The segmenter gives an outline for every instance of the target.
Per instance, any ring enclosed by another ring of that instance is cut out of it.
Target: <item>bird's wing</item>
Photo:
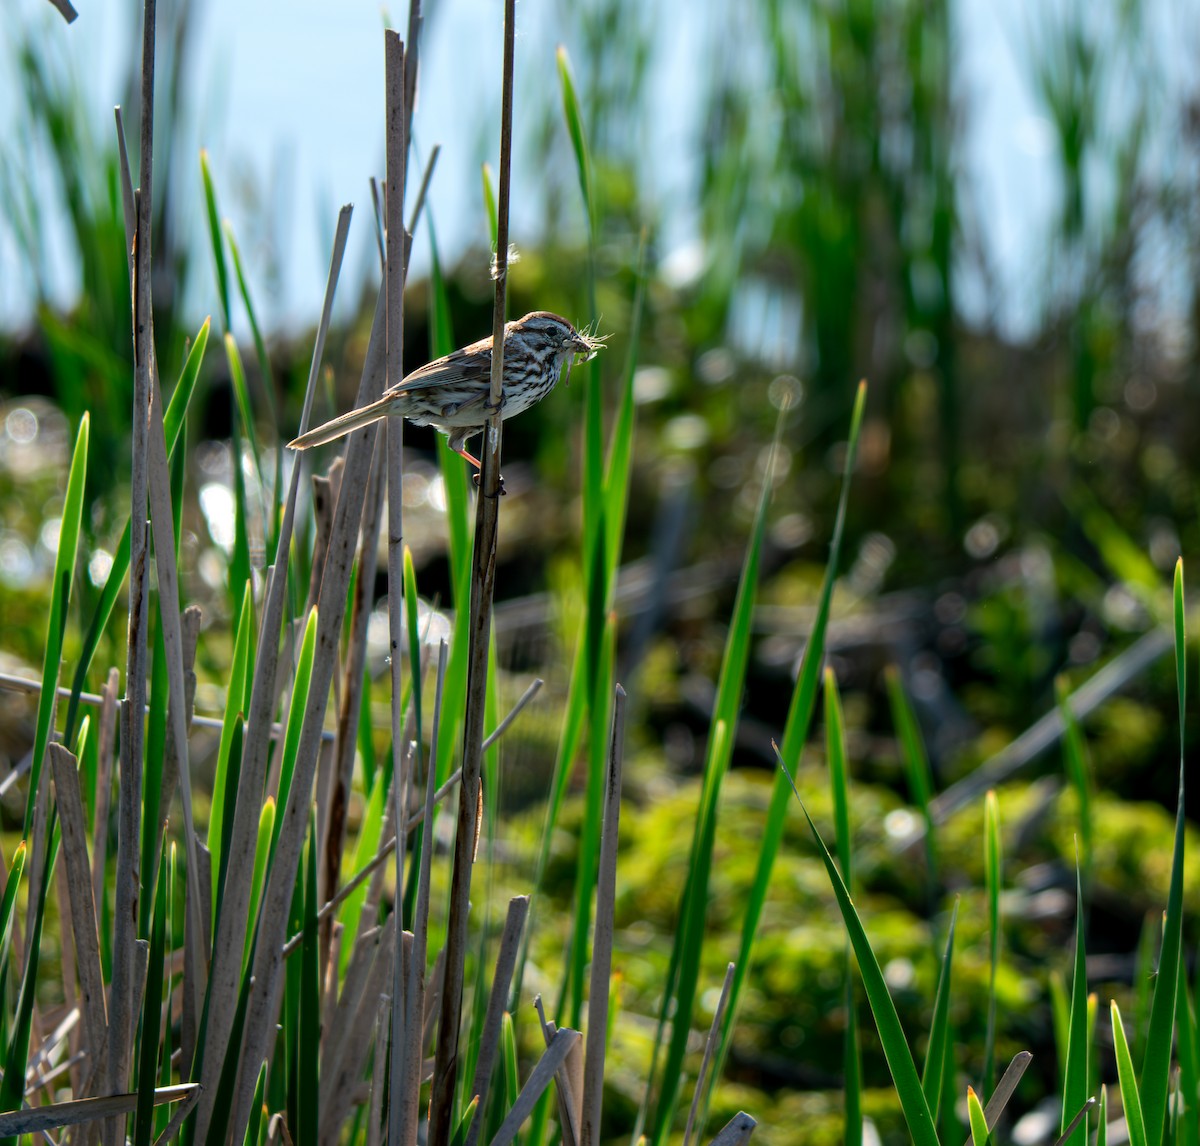
[[[490,339],[484,339],[424,366],[406,376],[402,382],[388,392],[392,395],[418,393],[425,390],[464,383],[486,385],[490,382],[491,354]]]

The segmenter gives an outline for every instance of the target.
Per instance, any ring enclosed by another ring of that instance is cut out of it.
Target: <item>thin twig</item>
[[[147,639],[149,604],[148,534],[146,518],[148,499],[148,436],[153,362],[151,248],[153,189],[153,136],[156,0],[144,0],[141,80],[139,190],[136,196],[133,293],[133,347],[135,360],[132,427],[130,599],[125,703],[123,717],[117,865],[109,1017],[108,1082],[110,1094],[125,1090],[132,1025],[133,955],[140,878],[139,828],[145,729],[140,715],[146,703]],[[125,1118],[121,1114],[105,1122],[105,1146],[114,1146],[124,1138]]]

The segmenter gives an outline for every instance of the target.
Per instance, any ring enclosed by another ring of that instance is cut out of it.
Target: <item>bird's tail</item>
[[[390,399],[385,396],[364,407],[347,412],[299,436],[287,444],[288,448],[299,451],[304,450],[328,443],[387,416]]]

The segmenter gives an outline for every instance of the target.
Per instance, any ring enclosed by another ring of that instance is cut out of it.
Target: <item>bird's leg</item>
[[[476,458],[464,448],[458,448],[454,450],[475,468],[475,473],[472,475],[474,484],[478,487],[480,485],[482,465],[479,459]],[[497,494],[492,496],[502,496],[506,494],[504,479],[502,473],[499,477],[499,486]]]

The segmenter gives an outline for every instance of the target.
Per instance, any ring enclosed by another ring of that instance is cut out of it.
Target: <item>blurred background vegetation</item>
[[[1086,724],[1096,785],[1089,947],[1096,990],[1136,1000],[1139,936],[1165,900],[1174,776],[1173,672],[1165,656],[1124,671],[1122,657],[1167,617],[1169,569],[1199,546],[1194,446],[1200,431],[1200,82],[1193,66],[1200,28],[1195,2],[1016,5],[998,38],[982,5],[964,0],[774,0],[704,5],[688,28],[672,3],[523,3],[511,314],[543,308],[586,319],[585,267],[594,259],[609,378],[636,352],[637,447],[620,594],[619,673],[631,695],[628,842],[619,907],[625,1010],[652,1016],[681,869],[724,633],[774,422],[787,405],[747,690],[723,818],[710,926],[746,891],[778,737],[825,565],[854,384],[869,378],[869,404],[828,651],[846,703],[863,910],[909,1031],[926,1029],[938,919],[961,891],[958,1032],[977,1047],[988,995],[980,799],[941,825],[941,874],[932,897],[921,862],[896,862],[914,822],[883,675],[896,664],[918,715],[938,791],[963,778],[1053,708],[1056,677],[1077,685],[1115,663],[1118,689]],[[0,59],[15,104],[0,150],[0,400],[0,668],[36,676],[70,441],[90,410],[93,457],[113,459],[90,470],[81,613],[90,617],[126,506],[132,352],[115,133],[96,109],[120,100],[136,123],[135,56],[98,102],[65,39],[86,36],[90,5],[72,30],[32,4]],[[582,388],[574,385],[507,426],[496,624],[501,669],[514,695],[534,673],[549,687],[505,742],[503,805],[510,822],[515,890],[532,861],[553,762],[574,616]],[[771,1140],[839,1141],[842,929],[801,826],[791,826],[719,1103],[754,1111]],[[1066,966],[1073,921],[1075,799],[1055,746],[1025,761],[1001,791],[1006,840],[1005,965],[999,984],[1001,1050],[1038,1053],[1021,1105],[1034,1107],[1054,1073],[1050,980]],[[169,379],[205,314],[219,312],[199,192],[200,78],[214,74],[190,0],[162,0],[155,251],[157,351]],[[265,458],[296,429],[315,316],[286,300],[319,295],[323,280],[290,285],[301,240],[326,255],[333,209],[314,221],[279,206],[287,165],[267,171],[213,151],[218,184],[237,212],[249,290],[272,320],[258,353],[237,315]],[[197,711],[221,712],[228,655],[235,474],[267,498],[242,458],[227,367],[210,353],[193,408],[181,567],[186,597],[205,606]],[[478,169],[442,193],[454,164],[434,173],[429,212],[445,230],[444,272],[457,342],[486,332],[492,288]],[[439,111],[436,97],[476,70],[471,40],[439,48],[480,6],[431,5],[415,154],[421,164],[444,133],[484,159],[494,145],[494,100]],[[366,167],[339,173],[356,191],[363,258],[343,283],[319,416],[347,407],[361,366],[376,281]],[[451,596],[432,432],[410,430],[407,524],[422,593],[433,605]],[[569,48],[592,145],[596,244],[589,248],[556,86],[554,41]],[[1005,115],[976,98],[989,66],[1010,76],[991,97],[1012,100],[1032,136],[1030,171],[984,183],[981,164]],[[15,765],[32,740],[28,699],[1,693],[0,754]],[[414,275],[406,305],[410,367],[429,358],[429,285]],[[646,313],[637,347],[627,337],[641,235],[648,246]],[[726,951],[713,944],[704,980],[716,984],[737,943],[732,923]],[[867,1034],[866,1084],[886,1088],[886,1071]],[[93,671],[124,660],[115,628]],[[812,751],[803,780],[825,792],[820,750]],[[381,101],[382,53],[360,64]],[[420,230],[415,267],[431,265],[433,230]],[[264,566],[261,525],[246,539],[251,567]],[[267,77],[289,67],[283,52],[257,63]],[[879,1126],[898,1126],[893,1100],[880,1099]],[[385,674],[383,637],[373,646],[375,674]]]

